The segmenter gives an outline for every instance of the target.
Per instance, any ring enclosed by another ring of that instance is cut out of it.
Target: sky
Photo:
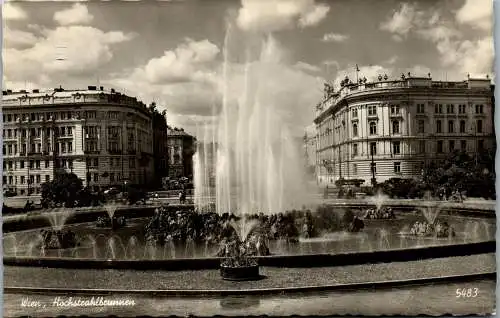
[[[379,74],[387,74],[391,78],[399,78],[402,72],[420,76],[430,75],[437,80],[465,80],[468,74],[475,77],[493,76],[492,0],[434,0],[406,1],[384,0],[371,1],[361,0],[318,1],[312,0],[208,0],[132,1],[81,1],[75,2],[55,1],[10,1],[3,5],[3,89],[48,89],[61,86],[68,89],[84,88],[90,85],[106,86],[139,98],[146,103],[156,102],[160,110],[167,109],[169,124],[184,128],[194,135],[201,124],[217,122],[214,117],[225,100],[237,100],[243,93],[246,64],[262,62],[266,71],[257,76],[256,81],[265,83],[275,91],[268,106],[286,109],[287,120],[298,136],[313,121],[316,104],[321,101],[325,80],[337,85],[346,76],[355,77],[355,65],[359,65],[359,76],[375,81]]]

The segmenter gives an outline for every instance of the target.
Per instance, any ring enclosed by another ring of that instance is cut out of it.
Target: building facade
[[[391,178],[410,178],[420,176],[424,167],[430,162],[444,159],[447,153],[455,151],[463,151],[473,154],[484,149],[495,147],[493,116],[493,92],[490,79],[470,79],[460,82],[448,82],[434,81],[430,78],[415,78],[408,73],[408,77],[402,76],[401,80],[389,81],[379,76],[379,82],[369,83],[363,80],[355,84],[345,79],[339,91],[334,91],[331,86],[326,85],[324,100],[316,106],[317,147],[316,172],[319,184],[325,185],[334,185],[335,181],[341,179],[363,179],[366,185],[371,185],[373,179],[379,183]]]
[[[161,187],[165,177],[168,177],[168,130],[166,112],[159,113],[154,107],[151,110],[152,115],[153,127],[153,141],[154,163],[154,171],[155,171],[153,183],[155,187]]]
[[[168,127],[168,173],[170,178],[179,178],[183,177],[192,178],[193,174],[193,156],[195,152],[196,142],[195,138],[187,133],[181,128],[176,128]]]
[[[72,172],[83,180],[84,185],[96,190],[109,186],[122,184],[126,180],[133,184],[147,184],[153,176],[153,151],[151,114],[144,103],[113,90],[105,91],[103,87],[89,86],[87,90],[65,90],[61,88],[46,92],[36,90],[32,92],[22,91],[18,92],[4,91],[2,103],[3,117],[3,189],[15,192],[19,195],[39,194],[42,183],[52,180],[58,172]]]
[[[317,136],[316,129],[315,125],[311,125],[306,128],[304,135],[303,142],[305,162],[307,169],[315,169],[317,162],[316,158],[317,152]],[[312,172],[315,173],[315,171]]]

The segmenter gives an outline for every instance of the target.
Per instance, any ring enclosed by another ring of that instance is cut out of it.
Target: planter
[[[255,280],[260,278],[259,269],[259,265],[244,266],[238,267],[226,266],[221,264],[220,269],[220,275],[224,280],[239,281]]]

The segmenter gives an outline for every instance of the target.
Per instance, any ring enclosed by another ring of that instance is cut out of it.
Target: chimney
[[[3,95],[7,95],[8,94],[7,91],[3,91],[3,93],[2,91]]]
[[[103,91],[104,89],[104,87],[102,86],[100,86],[100,90]]]
[[[96,86],[88,86],[88,90],[92,90],[95,91],[96,90]]]
[[[39,89],[33,89],[33,93],[39,93],[40,92]]]

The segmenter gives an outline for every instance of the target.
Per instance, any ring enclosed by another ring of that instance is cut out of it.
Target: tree
[[[65,172],[57,174],[53,180],[42,184],[41,188],[42,200],[42,204],[46,207],[53,204],[57,205],[60,204],[64,204],[65,207],[73,207],[79,195],[83,188],[83,181],[77,177],[74,173],[67,173]]]

